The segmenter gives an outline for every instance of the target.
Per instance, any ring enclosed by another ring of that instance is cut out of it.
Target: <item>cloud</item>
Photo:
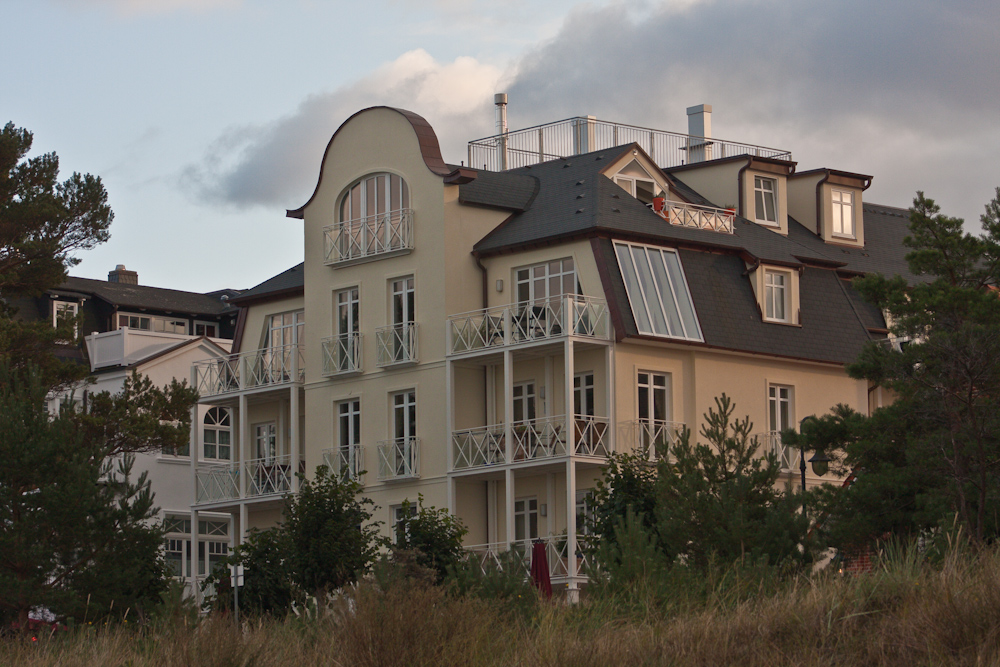
[[[243,4],[243,0],[57,0],[62,4],[75,7],[97,6],[110,8],[119,13],[128,16],[171,13],[180,10],[201,13],[217,9],[229,9],[238,7]]]
[[[876,177],[867,199],[906,206],[918,188],[937,198],[945,211],[975,221],[996,184],[995,154],[1000,138],[995,116],[1000,104],[1000,12],[993,1],[871,0],[675,0],[656,4],[619,3],[581,6],[571,12],[552,37],[529,48],[507,69],[467,57],[440,64],[423,50],[408,52],[350,86],[306,99],[294,113],[273,123],[229,129],[200,161],[185,171],[184,182],[205,198],[232,205],[297,205],[314,183],[322,149],[341,122],[357,110],[375,104],[399,105],[424,115],[438,133],[446,159],[461,160],[466,140],[492,133],[491,94],[502,90],[510,93],[509,118],[512,129],[588,113],[610,121],[686,132],[685,108],[702,102],[714,105],[713,130],[716,137],[792,150],[801,170],[823,166],[872,174]]]
[[[397,106],[418,112],[435,127],[446,159],[461,159],[465,140],[492,133],[492,95],[501,76],[500,69],[468,57],[460,57],[449,63],[439,63],[421,48],[404,54],[355,83],[332,92],[308,97],[292,114],[270,123],[230,128],[216,140],[199,162],[187,166],[180,177],[183,186],[205,200],[238,207],[259,205],[293,207],[302,203],[315,184],[322,153],[332,135],[343,121],[358,110],[375,105]]]

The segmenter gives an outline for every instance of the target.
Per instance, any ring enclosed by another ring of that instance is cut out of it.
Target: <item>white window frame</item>
[[[847,190],[831,189],[831,236],[856,240],[854,213],[854,192]]]
[[[794,410],[794,385],[768,383],[768,421],[769,431],[778,432],[795,427]],[[782,406],[784,406],[784,415],[782,415]]]
[[[232,434],[232,414],[230,410],[221,406],[216,406],[209,409],[202,420],[202,436],[201,441],[202,447],[201,451],[203,459],[207,461],[223,461],[228,462],[232,460],[233,447]],[[221,446],[229,447],[229,455],[225,457],[219,456]],[[227,433],[229,442],[223,446],[219,441],[222,433]],[[207,447],[211,444],[215,449],[215,455],[209,455]],[[213,433],[214,443],[207,442],[209,433]]]
[[[538,409],[536,386],[534,380],[530,380],[522,382],[515,383],[512,388],[512,403],[514,410],[510,418],[514,424],[525,424],[532,423],[537,419]],[[515,419],[520,410],[521,419]]]
[[[417,402],[415,388],[391,393],[392,436],[394,440],[414,438],[418,437],[417,432]]]
[[[53,306],[52,315],[52,323],[53,327],[57,327],[61,318],[61,311],[71,311],[71,316],[76,317],[79,313],[79,308],[80,304],[76,302],[63,301],[59,300],[52,301]]]
[[[573,257],[564,257],[544,262],[518,267],[514,271],[514,298],[519,304],[536,303],[543,303],[549,299],[567,294],[580,294],[580,287],[575,268],[575,261]],[[552,287],[552,280],[559,280],[559,293],[554,293]]]
[[[651,425],[656,425],[672,421],[672,377],[670,373],[644,370],[638,370],[636,377],[636,399],[637,411],[636,415],[639,421]],[[658,394],[662,401],[664,413],[662,418],[657,418],[655,414]],[[662,379],[663,383],[658,385],[656,379]],[[643,401],[643,389],[645,389],[646,397]]]
[[[573,393],[574,409],[574,414],[578,416],[595,416],[595,390],[594,375],[593,371],[585,371],[574,375],[574,389]]]
[[[765,320],[775,322],[792,323],[792,290],[793,276],[791,272],[764,268],[764,310],[763,314]],[[778,316],[778,307],[779,303],[782,310],[782,316]],[[776,280],[781,278],[781,284]]]
[[[190,324],[186,318],[144,314],[124,311],[118,311],[116,315],[118,321],[116,329],[127,327],[133,330],[183,335],[188,335]],[[121,325],[121,317],[129,317],[129,325]],[[139,326],[132,327],[133,321]],[[180,326],[184,330],[177,330]],[[169,324],[170,330],[166,330]]]
[[[253,425],[254,441],[254,459],[263,460],[270,463],[276,459],[279,454],[276,422],[271,421],[269,422],[258,423]]]
[[[226,557],[229,551],[228,521],[222,520],[204,519],[199,521],[199,550],[195,577],[203,577],[211,572],[210,564],[213,557]],[[192,564],[190,519],[186,517],[168,515],[165,519],[164,556],[171,553],[179,554],[180,573],[171,575],[177,579],[192,580]],[[172,560],[167,556],[167,563]],[[217,528],[213,528],[210,524],[214,524]]]
[[[360,328],[360,289],[357,285],[336,291],[336,327],[335,334],[341,336],[358,332]]]
[[[579,489],[576,493],[576,502],[575,502],[577,521],[577,533],[585,535],[591,534],[591,527],[595,518],[595,509],[593,495],[595,490],[591,489]]]
[[[209,338],[220,338],[220,323],[207,321],[195,320],[193,324],[193,329],[194,335],[203,335]],[[199,326],[206,327],[213,327],[215,331],[215,335],[206,334],[198,334],[197,330]]]
[[[615,241],[613,244],[616,258],[639,334],[661,338],[703,341],[700,324],[680,257],[676,249]],[[636,251],[640,251],[647,270],[655,273],[656,266],[651,263],[658,261],[663,273],[658,279],[656,275],[650,275],[646,281],[646,273],[640,271],[635,256]],[[679,335],[669,334],[671,315],[676,315]],[[677,263],[673,271],[666,258],[670,254]],[[686,324],[682,310],[689,311],[691,322]],[[665,279],[668,289],[662,291],[660,281]],[[662,333],[655,330],[658,325],[668,332]],[[650,257],[650,253],[659,254],[659,260]],[[635,278],[633,285],[626,274]],[[621,256],[624,250],[625,260]]]
[[[392,527],[392,540],[394,544],[399,544],[399,537],[401,532],[400,525],[406,517],[403,513],[403,503],[390,506],[390,524]],[[410,503],[410,519],[418,514],[418,508],[416,504]]]
[[[777,179],[754,175],[754,205],[755,221],[760,224],[773,227],[780,227],[780,217],[777,198]],[[773,214],[773,220],[767,217],[767,209],[768,199],[771,205]]]
[[[408,184],[400,175],[387,172],[378,172],[368,174],[350,186],[341,198],[338,208],[338,214],[341,222],[348,222],[356,220],[361,220],[368,217],[410,209],[410,194]],[[374,207],[370,206],[368,191],[373,188]],[[398,179],[399,190],[393,194],[393,187],[394,179]],[[398,195],[398,206],[393,207],[392,194]],[[351,197],[356,190],[359,196],[356,201]],[[380,193],[383,198],[380,207],[379,197]]]
[[[400,327],[415,322],[415,279],[413,275],[410,275],[392,279],[390,285],[390,317],[393,327]]]
[[[514,541],[519,542],[524,542],[533,540],[539,537],[539,508],[537,496],[527,496],[515,499],[514,506]],[[534,520],[534,530],[532,530],[532,517]],[[520,532],[519,529],[519,519],[520,521]]]
[[[304,327],[305,319],[304,310],[296,310],[270,315],[265,323],[265,339],[263,347],[272,350],[282,349],[287,345],[298,345],[304,337]],[[286,322],[286,316],[290,321]]]

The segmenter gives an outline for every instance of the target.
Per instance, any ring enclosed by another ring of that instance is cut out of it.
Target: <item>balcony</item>
[[[139,330],[125,327],[113,331],[85,336],[85,340],[92,370],[112,366],[127,366],[187,341],[195,340],[196,336]],[[233,341],[226,339],[211,338],[210,340],[228,352]]]
[[[248,460],[227,465],[211,465],[199,467],[196,472],[196,503],[207,503],[241,499],[240,477],[245,475],[246,489],[245,499],[286,494],[291,491],[292,476],[295,472],[304,473],[304,461],[300,461],[296,472],[292,470],[290,454],[268,458]]]
[[[475,560],[485,574],[489,569],[502,570],[506,561],[523,570],[525,577],[529,576],[533,554],[532,549],[533,539],[510,543],[496,543],[464,546],[466,557]],[[568,541],[566,535],[558,535],[539,538],[546,546],[546,558],[551,579],[565,579],[569,574],[568,559]],[[576,553],[578,574],[583,574],[589,566],[597,543],[591,535],[578,534],[576,538],[577,546]],[[508,561],[500,554],[512,549],[514,553]]]
[[[623,434],[633,449],[635,451],[651,462],[655,462],[667,456],[670,448],[679,442],[686,427],[685,423],[659,420],[637,420],[623,423]]]
[[[345,265],[385,256],[407,253],[413,248],[412,222],[413,218],[413,209],[402,209],[338,223],[324,227],[324,264],[329,265]]]
[[[301,349],[297,344],[278,347],[261,349],[231,356],[221,359],[213,359],[193,363],[194,385],[202,397],[207,397],[258,389],[282,386],[304,382],[304,366]]]
[[[386,367],[418,363],[418,325],[413,322],[382,327],[376,330],[376,367]]]
[[[419,459],[420,439],[416,437],[405,437],[379,442],[377,446],[378,456],[378,480],[384,481],[419,478]]]
[[[500,464],[549,459],[566,455],[567,449],[564,435],[567,416],[562,415],[517,422],[511,426],[512,444],[509,459],[506,444],[505,425],[501,424],[457,431],[452,433],[453,461],[453,470],[464,470]],[[575,414],[573,452],[577,456],[607,457],[612,451],[609,434],[609,422],[607,418]]]
[[[467,312],[449,317],[447,330],[449,354],[459,354],[559,338],[569,335],[605,340],[609,340],[611,331],[608,308],[604,300],[578,295],[563,295],[557,297]]]
[[[323,376],[345,375],[362,372],[363,349],[362,344],[362,333],[355,332],[322,339]]]
[[[798,470],[800,466],[800,449],[783,445],[780,431],[768,431],[755,434],[759,444],[760,451],[763,453],[774,452],[780,467],[783,472],[793,472]]]
[[[502,171],[637,142],[659,167],[664,169],[689,163],[742,155],[747,155],[792,161],[792,155],[788,151],[744,143],[671,132],[599,120],[592,117],[576,117],[471,141],[468,145],[468,163],[471,167],[494,171]]]
[[[654,202],[653,210],[672,225],[732,234],[734,230],[735,213],[734,209],[724,209],[667,200],[661,206]]]
[[[359,482],[364,471],[363,454],[363,447],[359,444],[323,449],[323,462],[337,477],[352,479]]]

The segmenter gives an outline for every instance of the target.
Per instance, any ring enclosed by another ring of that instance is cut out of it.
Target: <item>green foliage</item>
[[[0,131],[0,297],[38,296],[47,288],[60,284],[66,278],[66,268],[80,262],[71,253],[93,247],[108,240],[113,213],[107,203],[107,194],[99,177],[75,173],[64,182],[58,182],[59,160],[54,152],[25,160],[34,139],[29,131],[8,123]]]
[[[656,483],[657,471],[656,466],[641,454],[614,452],[608,458],[608,464],[604,469],[602,478],[597,482],[592,496],[593,512],[593,524],[590,528],[594,534],[601,535],[604,542],[615,542],[617,525],[626,518],[631,511],[640,518],[646,528],[656,534]],[[686,428],[682,437],[688,437]]]
[[[424,507],[422,493],[415,508],[408,499],[403,502],[402,511],[403,518],[396,526],[396,549],[414,551],[416,563],[435,572],[435,583],[442,583],[449,569],[457,565],[464,555],[462,540],[467,531],[458,518],[452,515],[445,508]]]
[[[890,534],[905,535],[946,524],[956,515],[967,537],[978,544],[1000,536],[1000,410],[1000,304],[995,287],[1000,284],[1000,188],[981,219],[984,235],[974,236],[963,232],[961,220],[942,215],[934,202],[919,192],[910,211],[910,233],[905,242],[912,250],[907,256],[911,271],[925,280],[911,286],[901,277],[866,276],[855,280],[855,286],[867,299],[888,313],[891,335],[909,341],[899,352],[884,344],[870,343],[848,369],[850,375],[890,389],[897,399],[892,406],[877,412],[855,441],[832,445],[843,452],[845,465],[859,471],[857,483],[840,499],[830,491],[820,497],[843,536],[858,540]]]
[[[753,426],[749,419],[732,419],[735,407],[724,393],[705,416],[701,434],[709,444],[691,445],[686,436],[670,448],[670,456],[658,465],[656,517],[661,546],[670,561],[682,562],[698,568],[705,568],[713,558],[724,564],[764,559],[773,565],[787,561],[807,562],[810,550],[802,548],[808,529],[808,521],[800,511],[800,500],[796,495],[783,493],[775,487],[780,469],[773,451],[758,457],[758,441],[751,434]]]
[[[591,581],[588,591],[589,596],[600,599],[622,598],[640,605],[647,605],[653,600],[663,599],[661,586],[665,580],[670,564],[662,550],[657,546],[657,535],[645,524],[643,516],[628,507],[624,519],[618,519],[614,529],[614,540],[600,540],[594,559],[600,566],[587,573]]]
[[[109,457],[106,442],[92,439],[76,413],[66,411],[51,417],[43,410],[47,389],[36,370],[16,373],[0,362],[0,461],[0,550],[0,608],[25,620],[31,607],[44,606],[60,616],[99,618],[146,611],[157,601],[165,583],[165,568],[160,554],[162,529],[152,521],[157,513],[146,475],[131,478],[132,455]]]
[[[338,477],[325,466],[319,466],[313,480],[302,479],[298,495],[287,497],[283,522],[270,530],[251,530],[248,537],[207,580],[205,585],[216,584],[229,576],[228,567],[240,564],[244,569],[244,585],[240,590],[240,608],[251,613],[279,615],[287,614],[293,603],[302,603],[310,596],[323,600],[328,593],[354,582],[371,568],[380,551],[388,542],[378,534],[382,522],[371,521],[375,507],[370,499],[357,497],[361,487],[356,481]],[[208,603],[225,608],[229,601],[220,598]]]
[[[529,580],[525,554],[520,549],[510,549],[496,554],[496,560],[479,553],[471,553],[451,567],[445,580],[445,586],[452,596],[469,597],[494,603],[523,617],[529,617],[539,600],[539,593]]]

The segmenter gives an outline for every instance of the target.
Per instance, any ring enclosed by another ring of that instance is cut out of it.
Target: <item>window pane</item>
[[[670,335],[667,325],[662,305],[659,300],[653,281],[652,276],[646,254],[638,247],[632,247],[632,253],[640,284],[644,294],[645,301],[652,324],[652,332],[661,335]]]
[[[702,336],[691,298],[686,286],[683,273],[678,256],[674,253],[663,252],[663,255],[675,294],[681,320],[684,326],[686,337],[701,340]]]
[[[649,248],[648,252],[649,260],[660,294],[667,322],[669,334],[675,336],[683,337],[684,333],[671,288],[664,265],[664,256],[674,257],[673,253],[665,253]]]

